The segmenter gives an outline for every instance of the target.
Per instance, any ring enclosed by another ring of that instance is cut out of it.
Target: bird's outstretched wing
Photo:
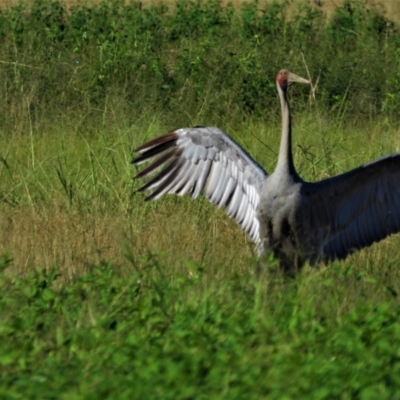
[[[194,200],[201,192],[213,203],[220,207],[224,206],[229,216],[235,218],[240,226],[256,244],[260,246],[259,223],[256,217],[256,210],[260,199],[262,182],[268,175],[234,140],[218,128],[212,127],[195,127],[178,129],[149,141],[136,149],[139,154],[131,163],[139,164],[152,160],[151,164],[142,169],[134,178],[144,178],[159,170],[157,174],[141,187],[138,191],[153,190],[146,200],[157,199],[167,193],[182,195],[189,193]]]
[[[312,184],[304,184],[304,190],[309,208],[309,222],[311,231],[324,230],[323,257],[325,261],[344,258],[354,250],[363,248],[381,240],[390,235],[400,231],[400,154],[395,153],[376,160],[346,173]]]

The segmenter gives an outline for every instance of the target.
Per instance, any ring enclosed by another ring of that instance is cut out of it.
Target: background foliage
[[[397,26],[375,11],[366,9],[362,2],[348,1],[336,10],[328,20],[319,8],[300,3],[295,10],[288,11],[289,2],[267,4],[260,1],[245,3],[238,9],[230,5],[222,6],[219,1],[178,1],[175,7],[160,4],[143,8],[139,2],[112,1],[95,6],[75,5],[68,12],[59,1],[37,0],[32,3],[0,10],[0,71],[2,78],[0,93],[2,111],[1,122],[4,131],[25,130],[21,119],[28,114],[33,124],[40,125],[42,120],[72,118],[79,119],[85,131],[100,120],[107,121],[110,104],[118,108],[119,115],[133,122],[152,110],[161,110],[171,122],[181,123],[179,115],[196,116],[204,120],[212,120],[222,114],[232,119],[245,118],[249,115],[261,117],[271,110],[278,111],[273,77],[280,68],[287,67],[299,72],[305,72],[302,53],[315,83],[318,79],[318,103],[321,110],[336,111],[336,115],[358,120],[372,119],[380,115],[397,118],[400,105],[399,94],[399,61],[398,46],[400,35]],[[295,100],[299,108],[304,108],[308,100],[306,94]],[[16,119],[20,120],[20,126],[14,126]]]

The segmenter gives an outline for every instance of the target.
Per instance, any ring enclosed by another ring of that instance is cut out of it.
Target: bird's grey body
[[[279,175],[272,174],[264,183],[261,194],[261,200],[258,206],[257,213],[257,217],[260,222],[260,236],[262,241],[261,254],[270,249],[280,261],[282,267],[287,271],[302,265],[304,261],[302,240],[303,232],[302,226],[301,199],[302,182],[298,180],[288,176],[283,179],[279,179]]]
[[[140,171],[135,177],[143,178],[158,171],[140,190],[153,190],[147,199],[156,199],[167,193],[182,195],[189,193],[194,199],[202,192],[212,203],[225,208],[228,214],[235,219],[256,245],[260,255],[273,252],[286,272],[291,274],[307,261],[311,264],[344,258],[354,250],[363,248],[400,230],[400,154],[392,154],[340,175],[312,183],[303,181],[296,172],[292,156],[291,120],[286,91],[292,82],[310,83],[286,70],[278,72],[276,80],[282,108],[282,136],[276,170],[270,175],[257,163],[227,134],[215,127],[200,127],[179,129],[149,141],[138,148],[139,156],[132,161],[137,165],[152,159],[152,163]]]

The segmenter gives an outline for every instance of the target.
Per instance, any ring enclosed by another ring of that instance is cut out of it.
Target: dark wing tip
[[[162,153],[166,150],[174,146],[179,135],[174,131],[161,136],[155,138],[143,144],[134,150],[140,154],[131,160],[131,164],[140,164]]]
[[[182,149],[176,147],[171,150],[170,151],[165,153],[151,163],[140,171],[134,176],[134,179],[141,178],[143,178],[149,175],[154,172],[154,171],[160,167],[165,165],[170,159],[179,157],[182,153]],[[134,163],[139,162],[142,160],[143,156],[140,156],[133,160]],[[147,158],[148,157],[143,158],[146,160]]]
[[[137,152],[141,153],[161,144],[162,144],[173,141],[178,139],[179,135],[175,132],[177,131],[173,131],[168,133],[161,136],[159,136],[151,140],[146,142],[140,146],[135,149],[135,152]]]

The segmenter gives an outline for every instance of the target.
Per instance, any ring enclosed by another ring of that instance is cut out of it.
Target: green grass
[[[208,270],[188,263],[185,274],[171,275],[163,259],[153,258],[130,264],[130,273],[122,279],[109,264],[95,267],[83,276],[58,287],[56,271],[38,273],[28,279],[10,279],[1,275],[0,331],[2,342],[0,357],[1,372],[0,393],[3,398],[66,398],[138,398],[188,399],[232,398],[383,399],[397,398],[400,393],[399,313],[400,307],[395,291],[376,274],[336,265],[322,271],[307,271],[295,280],[289,281],[274,273],[257,276],[251,273],[225,272],[222,279],[213,278]]]

